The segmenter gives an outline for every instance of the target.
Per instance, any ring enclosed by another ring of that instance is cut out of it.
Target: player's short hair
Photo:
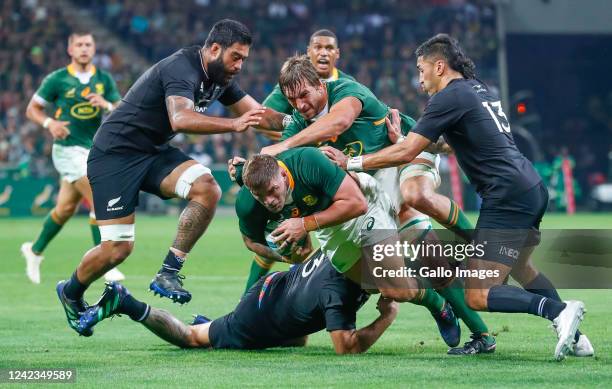
[[[219,44],[224,49],[236,43],[250,46],[252,43],[252,35],[248,28],[243,24],[235,20],[229,19],[224,19],[215,23],[210,31],[204,44],[204,47],[209,48],[215,43]]]
[[[316,37],[322,36],[326,37],[330,37],[334,39],[336,43],[336,45],[338,44],[338,40],[336,35],[331,30],[325,29],[321,29],[316,31],[310,36],[309,42],[313,42],[311,41]]]
[[[293,92],[294,91],[305,83],[308,85],[315,86],[319,84],[320,80],[315,68],[311,61],[307,55],[294,55],[286,60],[281,69],[278,82],[282,93],[285,95],[289,92]]]
[[[452,69],[459,72],[467,79],[475,79],[475,64],[464,52],[457,40],[446,34],[438,34],[423,43],[416,49],[415,53],[417,57],[436,57],[444,59]]]
[[[70,45],[76,37],[91,35],[95,42],[95,38],[92,32],[91,31],[83,30],[80,30],[76,31],[72,31],[68,37],[68,45]]]
[[[250,189],[263,187],[268,185],[271,180],[278,174],[279,168],[276,158],[272,156],[263,154],[257,154],[247,160],[244,166],[242,174],[243,183]]]

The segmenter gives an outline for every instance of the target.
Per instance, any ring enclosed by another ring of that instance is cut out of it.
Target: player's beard
[[[208,74],[210,79],[216,84],[225,86],[231,81],[230,74],[226,70],[222,58],[222,53],[218,58],[208,63]]]

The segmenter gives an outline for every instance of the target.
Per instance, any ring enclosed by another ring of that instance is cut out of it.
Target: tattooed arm
[[[168,312],[164,310],[151,307],[151,310],[148,316],[142,323],[145,327],[158,336],[168,342],[182,348],[210,347],[211,346],[208,334],[209,332],[210,323],[203,324],[192,326],[188,326],[177,319]]]
[[[258,126],[265,111],[262,107],[249,110],[237,118],[224,118],[204,115],[194,111],[194,102],[187,98],[180,96],[168,96],[166,99],[166,104],[169,120],[172,127],[173,131],[177,132],[197,134],[212,134],[232,132],[242,132],[249,128],[249,126]]]

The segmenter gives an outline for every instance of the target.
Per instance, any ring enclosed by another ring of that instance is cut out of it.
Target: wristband
[[[111,102],[107,102],[108,106],[107,104],[107,110],[110,112],[114,109],[113,104]]]
[[[347,164],[347,170],[350,171],[362,171],[363,169],[363,158],[364,157],[361,156],[357,157],[353,157],[348,159]]]
[[[43,125],[43,128],[48,128],[50,123],[52,120],[52,118],[48,117],[43,121],[42,127]]]
[[[306,232],[314,231],[320,229],[318,222],[315,216],[314,215],[310,215],[302,218],[303,224],[303,226]]]

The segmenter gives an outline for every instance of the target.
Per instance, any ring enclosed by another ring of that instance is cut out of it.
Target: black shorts
[[[262,286],[266,277],[262,277],[259,281],[255,283],[243,297],[237,306],[234,311],[220,318],[213,320],[209,329],[209,338],[212,347],[216,349],[261,349],[282,344],[281,340],[276,345],[268,338],[265,344],[261,342],[266,338],[262,327],[261,335],[257,335],[257,329],[265,325],[265,311],[258,309],[259,295]]]
[[[179,165],[186,161],[191,159],[177,148],[171,147],[156,154],[144,153],[136,151],[122,152],[104,152],[94,146],[90,152],[87,164],[87,173],[93,193],[96,220],[104,220],[120,218],[132,214],[138,204],[139,191],[142,190],[156,195],[161,198],[166,199],[160,192],[160,185],[163,179],[167,176]]]
[[[510,267],[514,266],[523,248],[536,246],[540,241],[540,234],[539,227],[548,204],[548,190],[542,182],[527,191],[507,199],[484,199],[475,229],[475,243],[484,245],[484,256],[476,258],[501,263]]]

